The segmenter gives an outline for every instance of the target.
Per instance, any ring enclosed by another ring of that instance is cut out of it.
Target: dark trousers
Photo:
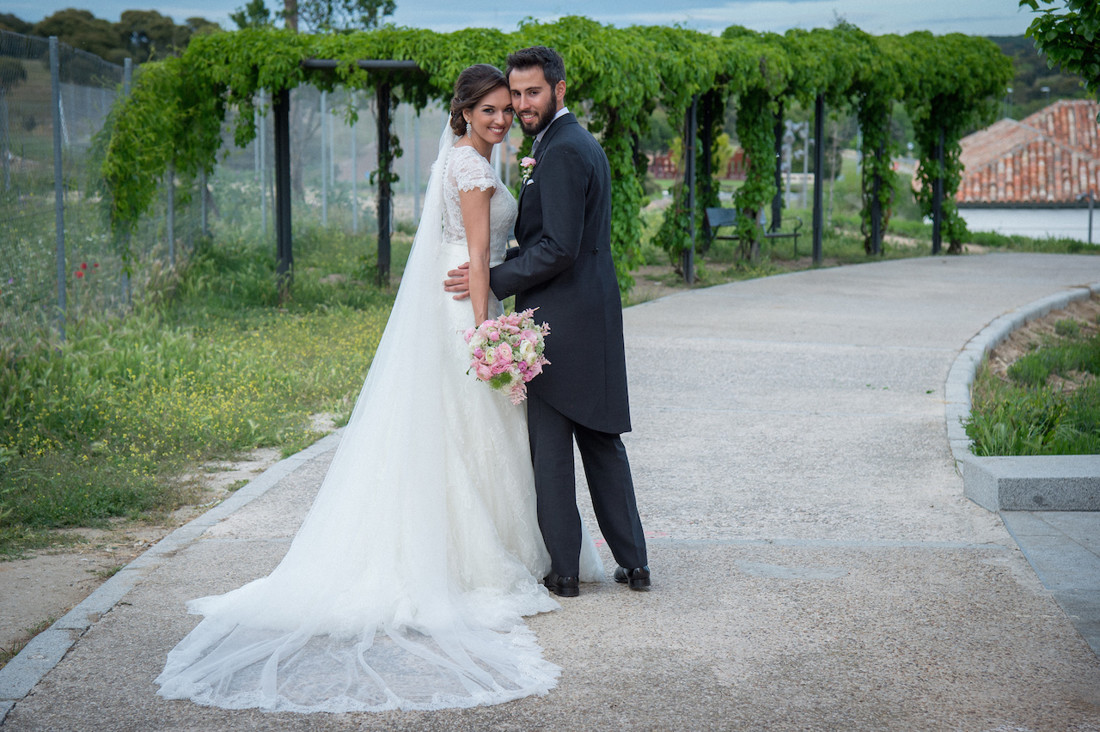
[[[574,437],[579,448],[593,506],[601,532],[618,564],[629,569],[648,565],[645,541],[636,502],[627,454],[619,435],[596,431],[573,422],[532,393],[528,400],[528,427],[534,471],[539,525],[552,561],[552,569],[562,576],[577,576],[579,572],[579,555],[581,543],[581,523],[576,501],[573,443]]]

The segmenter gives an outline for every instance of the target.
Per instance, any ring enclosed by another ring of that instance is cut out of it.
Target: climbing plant
[[[758,220],[759,214],[769,203],[775,192],[774,122],[781,93],[788,88],[792,70],[791,60],[783,47],[782,37],[775,34],[750,34],[738,26],[725,31],[723,35],[756,62],[752,72],[739,77],[730,77],[732,83],[739,82],[736,132],[746,161],[746,179],[734,194],[734,206],[740,213],[735,226],[736,232],[751,258],[755,258],[763,237],[763,229]]]
[[[637,30],[653,44],[654,52],[669,61],[660,65],[658,101],[667,110],[670,120],[678,121],[681,132],[679,137],[681,168],[686,171],[687,155],[695,153],[695,212],[688,211],[686,186],[680,181],[672,186],[672,202],[665,210],[657,236],[661,246],[668,252],[672,265],[679,270],[683,252],[691,246],[691,226],[700,231],[703,210],[708,205],[717,205],[717,183],[712,175],[708,175],[704,157],[708,153],[702,144],[697,144],[693,152],[683,148],[688,137],[687,116],[693,100],[699,95],[700,104],[724,111],[727,96],[726,85],[720,78],[722,46],[718,39],[678,28],[648,27]],[[707,116],[701,106],[697,114],[695,135],[699,140],[708,135],[715,136],[720,132],[723,120],[720,113],[714,114],[709,130],[705,129]],[[705,247],[705,243],[697,237],[697,242]]]
[[[511,49],[538,44],[553,46],[564,58],[567,71],[567,104],[601,140],[611,167],[613,183],[612,241],[620,287],[630,287],[630,270],[639,264],[645,163],[636,146],[656,105],[661,104],[673,119],[682,119],[694,96],[720,110],[732,99],[737,107],[737,134],[747,162],[747,179],[734,196],[734,206],[743,212],[737,232],[753,251],[763,233],[755,219],[775,192],[774,120],[780,99],[810,100],[823,93],[832,105],[855,104],[864,131],[864,159],[872,173],[889,182],[888,111],[899,97],[912,109],[922,153],[922,194],[928,192],[932,168],[929,143],[942,125],[948,142],[948,192],[957,184],[957,140],[964,130],[987,116],[990,98],[998,94],[1011,72],[1009,62],[989,41],[961,36],[871,37],[844,23],[832,30],[793,31],[784,36],[757,33],[735,25],[718,37],[681,28],[653,27],[612,28],[583,17],[566,17],[554,23],[525,22],[514,33],[474,28],[443,34],[427,30],[392,27],[322,36],[264,27],[196,37],[181,57],[141,66],[130,95],[113,110],[103,133],[105,202],[114,226],[125,231],[148,207],[167,168],[185,178],[214,169],[224,120],[234,118],[234,142],[243,146],[255,137],[254,112],[261,95],[309,83],[328,90],[343,87],[367,91],[387,83],[396,98],[420,107],[450,99],[454,79],[468,64],[488,62],[503,67]],[[368,71],[356,66],[359,59],[411,60],[420,68],[416,72]],[[716,201],[712,179],[698,184],[700,207]],[[336,68],[322,71],[303,68],[305,59],[336,59]],[[690,223],[690,214],[682,210],[671,226],[681,236]],[[905,84],[897,83],[903,67],[907,73]],[[719,127],[713,118],[704,136]]]
[[[860,56],[851,90],[861,134],[861,228],[866,253],[882,252],[881,243],[892,213],[894,192],[897,186],[897,175],[893,163],[898,150],[891,133],[892,114],[895,103],[903,94],[903,75],[906,71],[906,53],[899,37],[890,35],[873,38],[853,29],[851,49]]]
[[[910,113],[921,157],[917,171],[916,197],[924,215],[932,215],[934,186],[938,176],[943,178],[942,220],[941,234],[949,243],[949,253],[959,253],[967,232],[965,222],[958,213],[954,195],[961,181],[962,171],[960,139],[968,132],[992,121],[996,117],[998,99],[1013,75],[1010,59],[999,52],[991,40],[955,34],[936,37],[926,32],[916,32],[905,37],[905,54],[924,72],[907,77],[905,87],[906,105]],[[942,140],[942,163],[937,160],[937,152]]]

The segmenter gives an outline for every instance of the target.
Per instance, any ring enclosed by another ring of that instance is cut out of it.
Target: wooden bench
[[[707,223],[711,230],[713,239],[737,241],[741,238],[736,234],[729,234],[721,235],[717,233],[719,228],[735,226],[741,214],[735,209],[720,207],[707,207],[705,211]],[[763,239],[770,239],[791,238],[793,242],[793,255],[797,258],[797,243],[803,223],[800,218],[794,216],[796,223],[792,232],[764,232]],[[745,249],[746,245],[742,244],[742,257],[747,259],[749,254]]]

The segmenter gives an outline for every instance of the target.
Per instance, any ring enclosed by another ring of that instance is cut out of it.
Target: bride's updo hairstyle
[[[454,92],[450,108],[450,126],[456,135],[461,136],[466,134],[466,122],[463,112],[474,107],[483,97],[498,87],[508,88],[508,80],[499,69],[489,64],[478,64],[469,67],[462,71],[455,83]]]

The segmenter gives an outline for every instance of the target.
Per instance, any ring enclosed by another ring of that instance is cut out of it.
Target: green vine
[[[611,167],[613,182],[612,241],[620,287],[630,288],[630,271],[639,264],[645,163],[635,149],[656,104],[681,118],[695,95],[722,111],[730,98],[738,102],[737,133],[747,161],[747,179],[736,193],[733,205],[744,213],[737,231],[754,252],[762,234],[755,218],[775,194],[774,115],[779,101],[792,98],[807,102],[822,93],[830,105],[855,105],[863,126],[866,169],[888,181],[893,174],[884,112],[896,101],[904,101],[914,118],[922,154],[920,195],[927,196],[932,172],[930,142],[942,124],[948,141],[947,199],[957,185],[957,141],[968,127],[984,119],[1011,73],[1010,63],[990,41],[962,36],[909,35],[874,38],[844,23],[831,30],[792,31],[782,37],[731,26],[719,37],[682,28],[651,27],[612,28],[586,18],[568,17],[547,25],[528,21],[512,33],[474,27],[448,34],[389,26],[373,30],[315,37],[266,27],[195,37],[181,57],[142,65],[130,96],[115,107],[102,134],[104,201],[115,229],[128,231],[151,204],[169,163],[183,180],[213,169],[221,142],[221,124],[230,115],[235,116],[234,142],[243,146],[255,137],[254,112],[259,93],[289,90],[303,83],[370,91],[384,81],[392,86],[394,98],[420,107],[449,99],[457,73],[470,64],[487,62],[503,67],[511,49],[538,44],[553,46],[565,58],[567,73],[567,103],[601,140]],[[412,60],[421,71],[405,73],[365,71],[354,63],[360,59]],[[697,180],[699,210],[717,201],[714,180]],[[336,59],[337,69],[309,72],[300,63],[307,59]],[[948,199],[949,236],[958,238],[957,214]],[[679,231],[684,231],[686,212],[678,212]]]
[[[965,222],[958,213],[955,197],[962,175],[960,139],[968,132],[993,120],[997,111],[997,101],[1013,74],[1010,59],[999,52],[991,40],[955,34],[937,37],[926,31],[905,36],[905,45],[912,62],[925,69],[925,73],[913,76],[907,84],[906,94],[921,158],[917,172],[919,186],[914,193],[925,216],[932,214],[934,185],[938,176],[944,177],[941,235],[949,242],[948,253],[959,253],[967,232]],[[942,167],[935,159],[941,133],[944,144]]]

